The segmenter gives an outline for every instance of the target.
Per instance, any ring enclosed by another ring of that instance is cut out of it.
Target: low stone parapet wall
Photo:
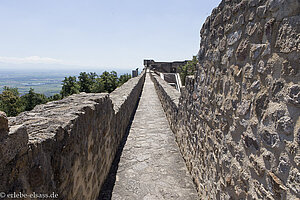
[[[162,106],[166,114],[171,128],[173,132],[176,132],[177,114],[178,110],[178,106],[180,94],[180,92],[170,85],[160,77],[156,74],[153,71],[151,74],[151,78],[154,83],[155,88],[159,98],[162,104]]]

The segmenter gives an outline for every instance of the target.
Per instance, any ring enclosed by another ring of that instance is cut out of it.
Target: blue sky
[[[123,69],[132,69],[138,67],[142,67],[143,59],[153,59],[157,61],[168,61],[189,59],[198,52],[200,40],[199,32],[205,19],[220,2],[219,0],[130,0],[28,0],[0,0],[0,67],[9,66],[21,68],[37,67],[45,65],[60,69],[76,68]]]

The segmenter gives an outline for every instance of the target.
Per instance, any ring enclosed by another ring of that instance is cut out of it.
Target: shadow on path
[[[131,117],[130,122],[122,139],[119,146],[112,164],[108,175],[104,183],[103,184],[99,193],[98,200],[111,200],[113,189],[115,185],[117,171],[118,171],[119,164],[121,155],[122,155],[123,149],[126,143],[133,120],[134,117],[138,106],[140,101],[142,91],[139,96],[139,98],[133,113]],[[142,90],[143,92],[143,87]]]

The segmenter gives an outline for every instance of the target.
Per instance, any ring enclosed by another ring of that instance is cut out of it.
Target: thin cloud
[[[0,62],[4,63],[15,64],[65,64],[62,60],[54,59],[55,58],[43,57],[38,56],[20,57],[1,57],[0,55]]]
[[[109,67],[100,67],[96,65],[86,65],[75,62],[71,62],[48,57],[33,56],[25,57],[10,57],[0,56],[0,70],[7,69],[11,70],[12,69],[20,69],[41,70],[46,70],[51,69],[51,70],[55,69],[59,70],[63,69],[64,70],[68,69],[75,70],[90,70],[105,69]]]

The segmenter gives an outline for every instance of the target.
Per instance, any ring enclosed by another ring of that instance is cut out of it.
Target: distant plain
[[[28,92],[30,88],[33,88],[36,93],[40,93],[44,94],[48,97],[55,94],[60,92],[62,85],[61,86],[64,77],[69,76],[78,76],[82,70],[78,71],[58,71],[60,70],[52,71],[54,70],[49,71],[37,70],[31,71],[13,70],[15,71],[9,70],[0,70],[0,93],[2,93],[4,86],[13,87],[17,87],[20,94],[22,95]],[[118,76],[125,73],[130,73],[130,70],[114,70],[118,72]],[[95,72],[100,76],[104,70],[93,70],[85,72]],[[111,69],[106,71],[112,71]]]

